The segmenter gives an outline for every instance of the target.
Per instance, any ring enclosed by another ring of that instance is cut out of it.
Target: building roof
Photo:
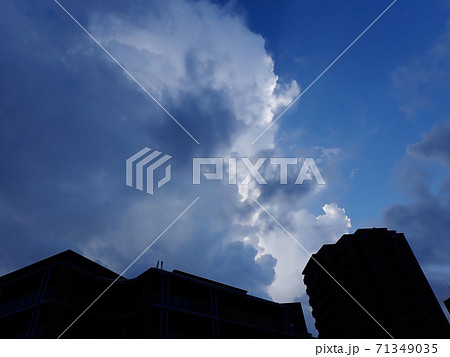
[[[110,279],[116,279],[120,276],[120,280],[128,280],[128,279],[113,271],[77,253],[71,250],[67,250],[32,264],[12,272],[0,277],[0,284],[9,281],[40,271],[59,264],[69,264],[85,271],[90,274],[96,274],[99,278]],[[234,291],[234,292],[246,294],[246,290],[198,276],[177,270],[170,272],[155,268],[150,268],[144,273],[157,270],[159,272],[163,272],[166,274],[174,274],[182,277],[186,279],[217,287]]]
[[[120,276],[120,275],[89,259],[71,250],[67,250],[37,262],[7,274],[0,277],[0,284],[6,281],[10,281],[15,279],[50,267],[59,264],[72,264],[90,273],[93,273],[103,278],[110,279],[115,279]],[[125,279],[123,276],[121,279]]]

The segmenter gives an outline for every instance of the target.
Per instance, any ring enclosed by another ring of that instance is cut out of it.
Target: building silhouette
[[[444,303],[449,313],[450,313],[450,298],[448,298],[448,299],[444,301]]]
[[[334,244],[326,244],[309,260],[303,271],[304,279],[316,327],[319,332],[319,338],[386,338],[390,336],[382,329],[386,330],[395,338],[450,338],[450,326],[430,286],[403,233],[383,228],[372,229],[359,229],[353,234],[345,234]],[[343,287],[366,309],[367,313],[341,288]],[[379,323],[381,327],[370,317],[368,313]]]
[[[62,337],[67,338],[309,338],[300,302],[281,304],[250,296],[244,290],[176,270],[170,272],[152,267],[134,279],[127,279],[100,265],[72,251],[69,250],[0,277],[0,338],[57,338],[115,279],[120,278]]]

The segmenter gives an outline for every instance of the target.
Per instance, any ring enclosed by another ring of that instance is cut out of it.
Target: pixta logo
[[[296,185],[302,184],[306,180],[313,180],[313,176],[318,185],[324,185],[325,181],[322,176],[313,158],[298,159],[296,158],[270,158],[269,163],[278,167],[279,179],[279,183],[283,185],[288,184],[288,165],[301,165],[300,171],[295,181]],[[259,184],[263,185],[268,183],[259,171],[263,165],[267,160],[267,158],[259,158],[254,163],[248,158],[236,158],[230,157],[228,160],[228,183],[246,185],[252,181],[252,178]],[[224,158],[193,158],[193,184],[199,185],[201,181],[201,173],[206,180],[224,180]],[[245,167],[247,172],[242,180],[238,180],[238,159]],[[202,167],[209,167],[206,172],[202,172]],[[214,166],[214,171],[211,173],[211,166]]]
[[[233,185],[248,185],[253,179],[257,184],[264,185],[268,183],[260,171],[265,163],[269,163],[274,168],[279,175],[279,184],[284,185],[288,184],[288,174],[289,166],[301,167],[300,168],[294,184],[298,185],[303,184],[304,181],[315,180],[317,184],[322,185],[326,184],[320,171],[313,158],[285,158],[281,157],[273,158],[259,158],[253,161],[249,158],[245,157],[239,158],[230,157],[226,159],[218,157],[208,158],[193,158],[192,165],[192,184],[199,185],[202,180],[224,180],[224,167],[227,167],[228,184]],[[148,193],[153,195],[155,185],[158,189],[171,180],[171,165],[166,163],[172,158],[168,155],[164,155],[160,152],[146,147],[130,157],[126,161],[126,185]],[[164,165],[165,170],[164,177],[155,182],[155,171]],[[270,178],[274,178],[273,171]]]
[[[127,159],[126,162],[126,186],[134,187],[139,190],[144,191],[144,187],[147,193],[153,195],[154,191],[154,171],[163,165],[172,157],[168,155],[164,155],[160,152],[146,147]],[[159,188],[171,180],[171,164],[165,164],[165,176],[157,182],[157,188]],[[144,186],[145,179],[146,176],[146,183]]]

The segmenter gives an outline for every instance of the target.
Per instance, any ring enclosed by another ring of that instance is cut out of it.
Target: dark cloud
[[[66,249],[75,249],[119,272],[162,231],[198,194],[191,183],[191,158],[225,150],[236,132],[245,129],[246,125],[235,121],[228,94],[220,89],[212,89],[202,80],[218,69],[213,61],[205,65],[192,50],[184,59],[188,75],[185,79],[197,90],[166,87],[161,91],[161,102],[202,142],[199,147],[99,49],[55,4],[15,1],[2,2],[0,14],[0,35],[2,39],[2,55],[0,59],[0,181],[0,231],[2,238],[0,257],[3,273]],[[137,274],[161,257],[168,257],[167,266],[203,275],[209,270],[211,278],[238,285],[268,298],[264,288],[273,281],[276,261],[271,255],[265,254],[255,260],[257,250],[249,245],[230,241],[235,207],[240,204],[237,187],[210,188],[206,185],[201,194],[205,196],[202,210],[190,211],[192,222],[181,220],[129,274]],[[145,146],[155,148],[173,156],[173,179],[156,198],[124,186],[124,160]],[[142,14],[150,14],[155,20],[161,6],[142,1],[125,7],[122,2],[106,7],[102,2],[84,3],[85,7],[67,4],[82,23],[88,24],[94,13],[112,14],[119,10],[122,19],[138,14],[137,22],[148,24]],[[244,239],[239,232],[234,239]],[[236,269],[247,273],[236,275]],[[210,217],[223,217],[219,222]]]
[[[439,158],[446,166],[450,168],[450,120],[446,120],[436,124],[431,131],[423,135],[423,139],[421,142],[408,146],[407,152],[412,155],[420,156],[426,158]]]
[[[302,198],[310,197],[318,189],[315,183],[280,186],[273,175],[265,187],[228,185],[227,180],[206,182],[199,186],[192,185],[192,157],[226,156],[233,152],[239,157],[283,157],[283,151],[274,148],[274,129],[267,133],[252,147],[251,142],[259,135],[275,112],[291,101],[299,92],[296,82],[275,91],[277,77],[273,72],[273,63],[265,51],[263,38],[250,32],[241,20],[224,9],[206,2],[150,2],[145,0],[129,2],[80,1],[63,3],[82,24],[86,26],[201,143],[197,144],[185,133],[53,2],[5,1],[0,6],[0,36],[3,40],[0,61],[0,197],[1,271],[6,272],[66,249],[73,249],[120,273],[197,197],[201,198],[148,252],[126,275],[133,277],[163,259],[166,269],[179,269],[241,287],[258,296],[288,301],[302,293],[300,273],[305,256],[298,257],[299,248],[292,249],[291,243],[273,222],[249,197],[258,194],[264,204],[287,225],[293,220],[292,233],[305,239],[321,239],[344,231],[350,226],[345,211],[336,206],[326,206],[325,215],[317,217],[301,209],[290,219],[287,212],[298,209]],[[172,155],[172,180],[151,197],[125,185],[125,160],[145,146]],[[278,280],[274,295],[268,290]],[[291,173],[289,182],[295,181],[296,173]]]
[[[414,252],[430,281],[434,282],[433,287],[438,298],[442,302],[450,294],[445,290],[445,280],[450,278],[450,268],[447,254],[450,250],[450,241],[449,237],[450,227],[450,202],[449,198],[450,186],[450,178],[448,169],[449,159],[450,126],[448,121],[444,121],[435,125],[430,132],[424,134],[421,142],[409,146],[407,151],[409,155],[403,159],[397,173],[399,185],[407,195],[409,203],[403,204],[391,204],[383,213],[383,219],[386,225],[398,231],[404,232]],[[433,166],[432,159],[439,159],[443,164],[447,165],[447,169],[442,173]]]
[[[211,256],[209,260],[202,262],[209,272],[206,275],[213,277],[219,281],[245,289],[251,294],[268,299],[271,299],[264,287],[268,286],[275,280],[275,268],[277,260],[271,254],[264,254],[256,259],[258,251],[252,245],[244,243],[240,241],[236,241],[227,244],[221,249]],[[202,260],[204,259],[199,253],[198,258]]]

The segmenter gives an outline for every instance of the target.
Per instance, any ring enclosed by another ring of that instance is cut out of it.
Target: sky
[[[445,1],[398,0],[345,53],[341,54],[393,1],[376,0],[310,1],[120,1],[76,0],[46,1],[4,0],[0,5],[0,275],[70,248],[120,273],[161,234],[165,232],[124,276],[135,277],[162,259],[166,270],[178,269],[243,288],[253,295],[280,302],[302,301],[309,330],[316,334],[301,273],[310,255],[326,243],[333,243],[342,235],[365,227],[387,227],[405,234],[440,303],[450,296],[450,174],[450,5]],[[150,195],[125,184],[125,160],[145,147],[170,155],[172,180]],[[248,172],[240,158],[283,158],[313,158],[326,183],[320,186],[314,179],[294,184],[302,164],[288,166],[288,184],[281,186],[276,166],[265,163],[260,171],[268,183],[262,186],[254,178],[247,184],[241,182]],[[224,158],[225,180],[201,180],[201,185],[192,185],[192,158]],[[238,158],[238,184],[228,184],[228,157]],[[198,197],[194,204],[171,226],[172,222]],[[338,60],[315,82],[316,78],[339,56]],[[95,37],[97,44],[79,25]]]

